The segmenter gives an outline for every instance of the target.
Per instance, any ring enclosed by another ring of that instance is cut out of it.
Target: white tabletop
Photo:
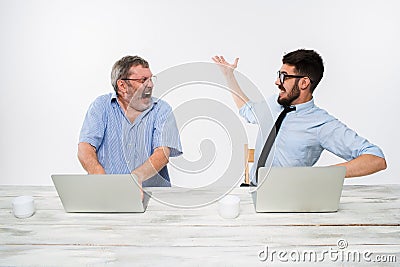
[[[354,266],[354,256],[339,257],[344,253],[356,253],[361,255],[360,264],[365,265],[367,260],[376,261],[371,266],[377,265],[377,261],[386,261],[385,266],[395,266],[394,261],[400,262],[400,185],[362,186],[346,185],[343,190],[338,213],[256,213],[254,209],[248,188],[235,188],[231,194],[241,197],[241,214],[235,219],[223,219],[218,215],[216,203],[197,209],[183,209],[170,207],[151,199],[146,212],[142,214],[91,214],[65,213],[55,189],[51,187],[23,186],[0,186],[0,266],[133,266],[167,266],[172,265],[205,266],[262,266],[286,263],[290,266],[298,255],[307,257],[299,261],[307,266],[315,260],[309,255],[317,255],[318,265]],[[34,197],[37,211],[34,216],[26,219],[18,219],[13,216],[11,206],[12,198],[22,195],[30,195]],[[173,188],[154,188],[150,190],[159,195],[173,193]],[[268,248],[268,258],[262,261],[266,254],[260,253]],[[362,253],[366,253],[367,257],[363,258]],[[338,246],[344,245],[349,245],[344,248]]]

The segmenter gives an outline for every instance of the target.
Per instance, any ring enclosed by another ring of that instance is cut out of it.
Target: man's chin
[[[289,100],[286,98],[279,96],[277,100],[277,101],[280,105],[287,106],[285,105],[290,105]]]
[[[130,107],[137,111],[141,112],[146,110],[150,107],[152,102],[150,98],[149,100],[144,103],[137,103],[133,104],[131,103]]]

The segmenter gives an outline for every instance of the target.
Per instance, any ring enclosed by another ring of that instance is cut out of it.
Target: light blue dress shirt
[[[153,97],[151,106],[137,117],[133,123],[131,123],[120,106],[115,93],[110,93],[98,97],[90,106],[87,112],[80,134],[79,142],[85,142],[90,144],[96,148],[97,156],[100,163],[108,174],[128,174],[141,165],[151,156],[156,148],[163,146],[170,148],[170,156],[174,157],[182,154],[182,151],[179,134],[171,107],[164,101]],[[166,165],[158,174],[144,182],[142,186],[170,186],[170,179]]]
[[[284,119],[275,141],[275,148],[273,158],[269,157],[266,164],[272,164],[272,166],[288,167],[303,166],[313,166],[318,160],[323,150],[327,150],[347,161],[351,160],[363,154],[370,154],[384,158],[382,150],[378,147],[359,135],[337,119],[315,105],[313,99],[309,101],[295,106],[296,110],[288,113]],[[249,101],[239,110],[240,115],[249,123],[257,123],[257,119],[255,114],[260,114],[257,109],[260,105],[269,105],[274,122],[284,108],[277,101],[278,95],[267,98],[267,102],[256,103]],[[256,143],[255,152],[255,163],[251,169],[250,176],[253,182],[255,182],[254,176],[258,159],[266,140],[267,133],[262,135],[259,133]],[[268,131],[273,127],[271,122],[271,127]]]

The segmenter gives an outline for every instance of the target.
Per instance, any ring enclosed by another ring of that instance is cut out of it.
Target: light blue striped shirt
[[[359,135],[337,119],[315,105],[313,99],[308,102],[296,105],[296,111],[289,112],[284,119],[275,141],[275,150],[274,157],[267,160],[274,166],[288,167],[301,166],[313,166],[318,160],[323,150],[329,151],[341,158],[347,161],[351,160],[363,154],[370,154],[385,158],[382,150],[378,147]],[[260,114],[257,110],[260,104],[269,106],[272,114],[274,122],[284,108],[277,101],[278,95],[267,98],[267,103],[256,103],[249,101],[239,110],[240,115],[248,122],[253,123],[257,123],[255,114]],[[267,134],[263,134],[264,139],[259,132],[256,143],[255,152],[255,163],[250,173],[252,181],[255,181],[254,176],[257,163],[260,154],[265,143]]]
[[[153,97],[151,106],[137,117],[133,123],[131,123],[118,103],[115,92],[97,97],[90,106],[87,112],[80,134],[79,142],[85,142],[90,144],[96,148],[97,156],[100,163],[108,174],[127,174],[143,164],[153,153],[156,148],[161,146],[170,147],[170,157],[179,156],[182,152],[179,134],[171,107],[164,101]],[[142,186],[170,186],[170,182],[167,165],[157,175],[145,181]]]

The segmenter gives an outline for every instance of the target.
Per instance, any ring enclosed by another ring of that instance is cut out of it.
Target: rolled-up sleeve
[[[255,103],[251,101],[249,101],[239,109],[239,114],[249,123],[256,124],[257,122],[256,114],[255,109]]]
[[[360,136],[354,131],[338,120],[333,117],[331,120],[324,124],[321,128],[319,132],[319,137],[322,147],[340,157],[348,161],[354,159],[363,154],[371,154],[380,157],[384,158],[384,155],[381,149],[377,146],[371,143],[366,139]]]
[[[160,110],[158,112],[157,117],[155,121],[154,127],[153,144],[153,150],[158,147],[170,147],[170,156],[174,157],[178,156],[182,154],[182,150],[179,133],[174,115],[170,106],[164,102],[161,106]]]
[[[80,134],[79,142],[85,142],[90,144],[96,148],[97,151],[103,140],[106,125],[103,119],[103,115],[104,107],[100,98],[97,98],[90,106],[86,114]]]

